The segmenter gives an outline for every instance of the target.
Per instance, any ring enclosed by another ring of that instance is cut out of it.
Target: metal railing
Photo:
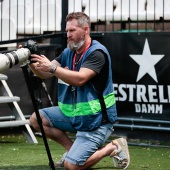
[[[69,3],[69,11],[77,11],[81,10],[80,7],[81,7],[83,11],[89,15],[93,24],[92,30],[97,31],[138,31],[136,32],[145,31],[169,31],[170,29],[169,23],[170,21],[170,14],[169,10],[170,6],[170,1],[164,0],[92,0],[94,1],[86,0],[82,0],[80,5],[76,5],[78,1],[79,0],[72,0],[73,2],[74,3]]]
[[[25,37],[26,36],[35,36],[50,32],[56,32],[61,31],[61,0],[1,0],[0,5],[0,41],[16,40],[16,39]],[[17,43],[12,43],[7,45],[10,47],[15,47]],[[0,46],[3,47],[3,45]]]
[[[113,32],[117,31],[124,32],[143,32],[170,31],[170,14],[169,10],[170,6],[170,1],[164,0],[92,0],[50,0],[0,0],[0,40],[3,41],[10,40],[14,40],[24,36],[35,36],[49,33],[60,32],[62,31],[62,25],[64,21],[65,16],[62,16],[64,10],[66,15],[69,12],[78,11],[82,11],[89,15],[92,23],[91,28],[92,32]],[[68,9],[64,9],[64,6],[68,6]],[[10,45],[17,45],[14,43]]]

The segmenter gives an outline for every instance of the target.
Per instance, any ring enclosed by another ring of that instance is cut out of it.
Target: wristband
[[[52,64],[51,64],[49,72],[52,74],[54,74],[57,68],[57,66],[55,66]]]

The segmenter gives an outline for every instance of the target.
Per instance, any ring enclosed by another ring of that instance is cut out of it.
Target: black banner
[[[144,118],[166,120],[170,120],[170,37],[170,33],[105,33],[103,37],[98,39],[102,44],[106,46],[110,53],[112,61],[113,78],[114,88],[116,98],[117,102],[118,116],[138,118]]]

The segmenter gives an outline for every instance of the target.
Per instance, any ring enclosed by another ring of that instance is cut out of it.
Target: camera
[[[25,46],[24,47],[24,48],[28,48],[29,49],[31,54],[35,54],[40,55],[40,53],[38,49],[38,46],[35,41],[31,40],[28,40]]]
[[[23,47],[25,48],[16,49],[18,50],[7,53],[0,54],[0,73],[2,73],[7,70],[13,66],[18,64],[22,65],[30,63],[30,58],[31,54],[36,54],[40,55],[40,52],[39,52],[37,44],[32,40],[28,40],[25,46]]]

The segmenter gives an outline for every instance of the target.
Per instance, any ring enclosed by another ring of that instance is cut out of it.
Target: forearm
[[[53,74],[53,75],[57,77],[66,83],[74,86],[81,86],[83,85],[93,77],[96,75],[96,72],[90,69],[86,68],[82,68],[78,71],[75,71],[69,70],[65,68],[63,68],[59,66],[59,68],[58,66]]]
[[[80,74],[79,72],[74,71],[66,69],[61,67],[57,67],[55,73],[53,75],[60,79],[66,83],[70,85],[79,86],[81,86],[82,82],[83,84],[83,79]]]
[[[44,79],[49,78],[53,76],[55,76],[63,81],[68,84],[76,86],[81,86],[87,82],[90,79],[97,74],[93,71],[93,70],[85,68],[81,68],[77,73],[77,71],[73,71],[66,68],[62,68],[59,63],[55,60],[54,59],[51,63],[45,56],[32,55],[32,57],[31,61],[36,62],[31,65],[31,67],[34,73],[38,76]]]

